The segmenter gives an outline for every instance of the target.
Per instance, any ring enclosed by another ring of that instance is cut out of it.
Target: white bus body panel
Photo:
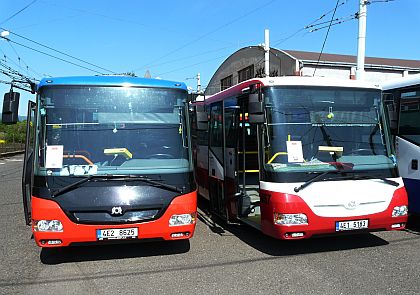
[[[379,179],[365,180],[322,181],[313,183],[304,188],[297,193],[293,189],[304,183],[275,183],[260,181],[260,187],[263,190],[296,195],[303,199],[313,212],[320,217],[352,217],[378,213],[387,209],[392,199],[395,190],[403,186],[403,182],[401,178],[392,178],[392,180],[400,183],[399,187],[388,184]]]
[[[420,161],[420,147],[412,143],[397,136],[396,139],[396,147],[397,161],[399,172],[401,177],[406,178],[420,180],[420,170],[418,169],[416,170],[412,169],[412,159]]]

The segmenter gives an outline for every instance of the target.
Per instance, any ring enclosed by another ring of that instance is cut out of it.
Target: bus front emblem
[[[122,215],[123,213],[122,207],[112,207],[111,211],[111,215]]]
[[[357,205],[356,201],[352,200],[354,201],[351,201],[347,204],[345,206],[346,209],[354,209],[358,206]]]

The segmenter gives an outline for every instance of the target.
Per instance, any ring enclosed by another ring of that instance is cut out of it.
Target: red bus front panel
[[[308,204],[303,198],[296,194],[277,192],[266,190],[261,190],[261,228],[264,233],[273,237],[281,239],[292,239],[309,238],[316,235],[322,235],[346,233],[365,231],[398,230],[404,229],[407,221],[407,215],[392,217],[394,208],[401,206],[407,206],[408,202],[406,192],[403,186],[396,189],[394,187],[389,203],[383,211],[367,214],[358,215],[355,210],[353,215],[349,214],[345,216],[339,215],[334,216],[334,211],[337,212],[334,208],[330,208],[331,213],[329,217],[316,215]],[[276,224],[274,220],[277,213],[286,214],[304,214],[307,218],[307,224]],[[345,225],[349,222],[364,222],[366,227],[360,230],[344,230],[338,225]],[[339,193],[336,198],[340,198]],[[317,195],[313,197],[323,197]]]
[[[39,247],[47,247],[68,246],[73,243],[100,242],[97,237],[97,231],[103,229],[137,229],[138,237],[139,240],[148,239],[158,239],[169,240],[188,239],[192,237],[195,229],[197,215],[197,191],[191,193],[179,196],[174,198],[162,216],[155,220],[138,223],[97,225],[89,224],[78,224],[70,220],[57,203],[51,200],[42,199],[32,196],[32,227],[35,241]],[[62,231],[41,231],[37,230],[36,225],[39,220],[57,220],[61,222],[62,226]],[[191,224],[184,225],[170,226],[169,221],[172,215],[190,214],[193,216]]]

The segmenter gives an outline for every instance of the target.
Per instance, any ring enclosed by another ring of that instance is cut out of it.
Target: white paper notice
[[[303,156],[302,143],[301,141],[286,141],[288,158],[288,162],[291,163],[300,163],[304,162]]]
[[[50,146],[47,146],[46,155],[46,159],[45,168],[62,168],[63,166],[63,145],[54,145]]]

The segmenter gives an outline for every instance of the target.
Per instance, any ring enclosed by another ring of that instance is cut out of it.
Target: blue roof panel
[[[147,78],[143,78],[127,76],[75,76],[73,77],[58,77],[46,78],[42,79],[38,85],[38,90],[43,87],[47,86],[60,85],[73,85],[106,86],[116,86],[139,87],[158,87],[178,89],[187,90],[187,86],[183,82],[179,82],[157,79]]]

